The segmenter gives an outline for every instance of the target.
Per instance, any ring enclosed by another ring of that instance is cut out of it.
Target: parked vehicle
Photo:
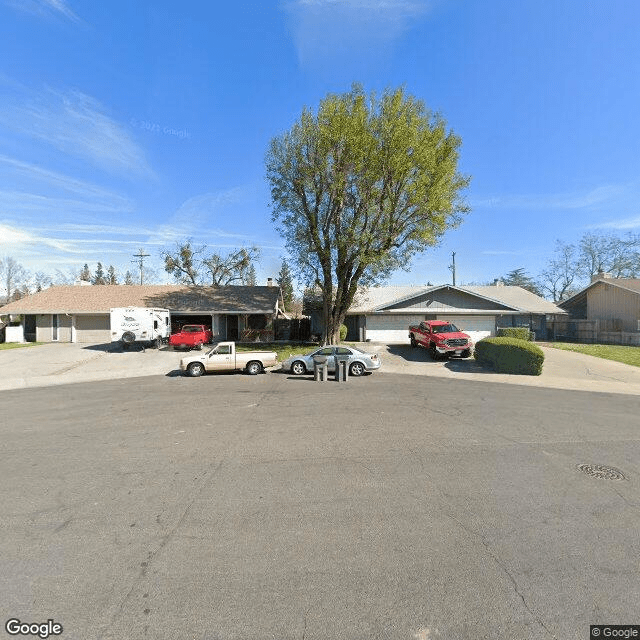
[[[160,348],[170,335],[170,312],[166,309],[135,307],[128,307],[124,308],[110,308],[111,342],[120,342],[123,349],[127,349],[134,344],[150,345]]]
[[[373,371],[379,369],[381,365],[381,361],[378,355],[374,353],[366,353],[354,347],[338,346],[327,346],[316,350],[306,355],[293,355],[281,364],[284,370],[289,370],[295,375],[303,375],[308,372],[313,372],[314,364],[313,356],[326,356],[328,371],[335,371],[336,361],[336,356],[347,358],[350,375],[355,376],[359,376],[368,371]]]
[[[201,376],[206,372],[243,370],[250,375],[255,375],[262,372],[265,368],[277,365],[277,353],[269,351],[259,351],[237,352],[235,342],[221,342],[216,344],[205,354],[185,357],[180,360],[180,370],[193,377]]]
[[[419,325],[410,325],[409,330],[409,336],[412,348],[421,345],[426,347],[434,360],[451,356],[470,357],[472,353],[473,343],[469,335],[460,331],[455,325],[449,322],[440,320],[422,321]]]
[[[203,344],[208,344],[212,342],[213,335],[211,330],[204,325],[184,325],[178,333],[172,334],[169,339],[169,344],[175,348],[188,349],[202,349]]]

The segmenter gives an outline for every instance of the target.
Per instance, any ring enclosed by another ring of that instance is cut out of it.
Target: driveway
[[[412,349],[408,344],[365,343],[358,346],[362,349],[379,353],[383,363],[382,372],[463,380],[469,380],[561,389],[632,394],[640,394],[640,368],[581,354],[544,347],[545,361],[542,376],[530,376],[499,374],[482,369],[471,359],[456,359],[434,362],[423,348]],[[109,345],[81,345],[64,343],[0,351],[0,390],[47,386],[77,382],[130,378],[177,373],[179,360],[185,354],[166,347],[158,351],[154,349],[122,351]]]

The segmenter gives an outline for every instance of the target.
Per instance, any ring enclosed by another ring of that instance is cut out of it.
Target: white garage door
[[[75,328],[76,342],[81,343],[89,343],[98,344],[110,342],[110,319],[109,315],[79,315],[75,317]]]
[[[408,330],[410,324],[419,324],[424,318],[424,314],[418,315],[397,315],[370,315],[366,317],[366,338],[376,342],[391,343],[409,343]]]
[[[486,337],[495,335],[495,316],[469,316],[439,315],[437,320],[445,320],[453,323],[462,331],[468,334],[472,339],[474,343]]]

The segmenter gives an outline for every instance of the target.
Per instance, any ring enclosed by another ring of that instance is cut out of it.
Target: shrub
[[[348,331],[348,329],[346,325],[342,324],[340,327],[339,332],[340,341],[342,342],[346,339]]]
[[[538,346],[527,341],[509,337],[496,337],[494,338],[486,338],[478,342],[475,347],[475,359],[481,366],[493,368],[496,372],[503,373],[531,375],[541,375],[544,359],[544,354]]]
[[[533,341],[535,334],[526,327],[506,327],[504,328],[498,328],[497,333],[497,337],[508,337],[515,338],[527,341]]]

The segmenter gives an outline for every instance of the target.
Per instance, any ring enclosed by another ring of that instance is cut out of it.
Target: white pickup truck
[[[181,371],[193,377],[202,376],[205,372],[216,371],[231,371],[244,369],[250,375],[255,375],[261,372],[267,367],[275,366],[278,362],[276,353],[268,351],[243,351],[237,352],[235,342],[221,342],[216,344],[206,354],[185,357],[180,360],[180,367]]]

